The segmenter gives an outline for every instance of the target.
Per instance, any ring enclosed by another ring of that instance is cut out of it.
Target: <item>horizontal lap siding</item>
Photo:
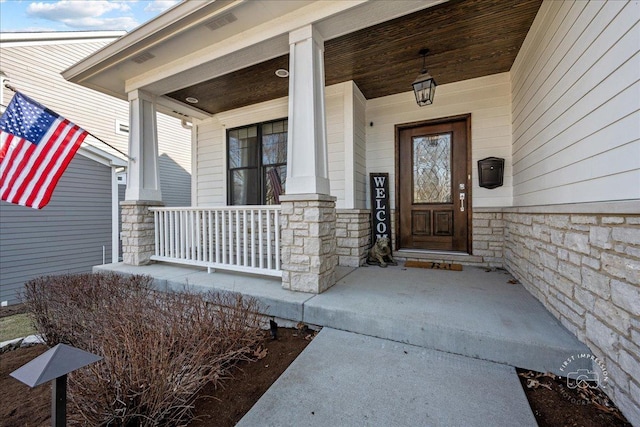
[[[539,12],[540,30],[530,34],[512,68],[513,100],[513,126],[514,204],[519,205],[533,205],[640,199],[640,105],[638,101],[640,92],[640,7],[637,2],[568,2],[546,2]]]
[[[129,103],[67,81],[59,73],[108,44],[111,40],[81,43],[61,41],[57,44],[0,47],[0,63],[3,72],[8,75],[11,84],[31,97],[122,151],[128,152],[128,135],[115,133],[116,120],[128,125],[129,119]],[[160,173],[160,180],[164,203],[168,206],[190,206],[191,168],[191,132],[181,127],[180,120],[158,113],[157,117]],[[121,156],[106,145],[89,136],[86,142],[104,151]],[[5,89],[2,104],[7,106],[13,93]]]
[[[366,194],[368,186],[366,155],[366,100],[357,88],[354,87],[355,96],[354,97],[354,144],[355,166],[355,208],[362,209],[366,207]]]
[[[24,283],[34,277],[51,274],[90,272],[93,265],[103,264],[103,245],[107,262],[111,261],[111,169],[77,154],[63,175],[49,204],[41,210],[37,210],[0,202],[0,301],[17,302],[17,294],[22,291]]]
[[[385,172],[390,174],[391,205],[395,207],[395,142],[394,125],[471,113],[471,124],[473,205],[477,207],[510,206],[512,193],[511,170],[511,86],[508,72],[485,77],[444,85],[437,87],[434,104],[426,107],[417,107],[413,92],[408,92],[367,101],[366,125],[366,159],[367,173]],[[477,160],[491,156],[505,158],[504,186],[490,190],[478,187],[477,168]]]
[[[209,119],[197,121],[194,164],[196,168],[195,179],[196,184],[194,205],[199,206],[227,205],[226,174],[226,130],[234,128],[288,117],[288,97],[274,100],[218,114]],[[335,85],[327,88],[326,99],[327,134],[330,187],[332,195],[338,198],[337,204],[344,203],[344,125],[342,85]]]

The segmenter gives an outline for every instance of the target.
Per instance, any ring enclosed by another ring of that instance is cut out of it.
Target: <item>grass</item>
[[[0,318],[0,342],[23,337],[33,334],[36,332],[27,313],[22,313],[11,316]]]

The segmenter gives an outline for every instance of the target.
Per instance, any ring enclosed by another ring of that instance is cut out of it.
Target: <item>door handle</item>
[[[460,201],[460,211],[463,212],[465,211],[465,193],[460,193],[459,197]]]

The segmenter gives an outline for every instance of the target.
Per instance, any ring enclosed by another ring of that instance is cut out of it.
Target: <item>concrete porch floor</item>
[[[293,292],[282,289],[280,280],[218,271],[210,274],[200,268],[167,264],[155,264],[144,266],[133,266],[117,263],[94,267],[94,271],[109,271],[124,274],[144,274],[152,276],[156,287],[163,290],[189,288],[200,290],[232,291],[255,297],[266,307],[266,315],[337,329],[465,356],[543,372],[561,373],[562,362],[572,355],[591,352],[568,331],[531,295],[521,285],[508,283],[512,276],[502,269],[486,272],[484,268],[464,266],[464,271],[449,271],[391,266],[385,269],[375,266],[356,268],[337,268],[337,284],[320,295]]]

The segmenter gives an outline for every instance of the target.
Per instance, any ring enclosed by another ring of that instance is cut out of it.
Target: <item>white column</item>
[[[126,201],[162,201],[159,176],[158,147],[155,97],[140,90],[129,92],[130,112],[129,154],[130,158],[127,173]]]
[[[326,132],[325,104],[324,55],[324,40],[312,24],[293,31],[288,35],[290,44],[288,134],[287,194],[330,194]]]

